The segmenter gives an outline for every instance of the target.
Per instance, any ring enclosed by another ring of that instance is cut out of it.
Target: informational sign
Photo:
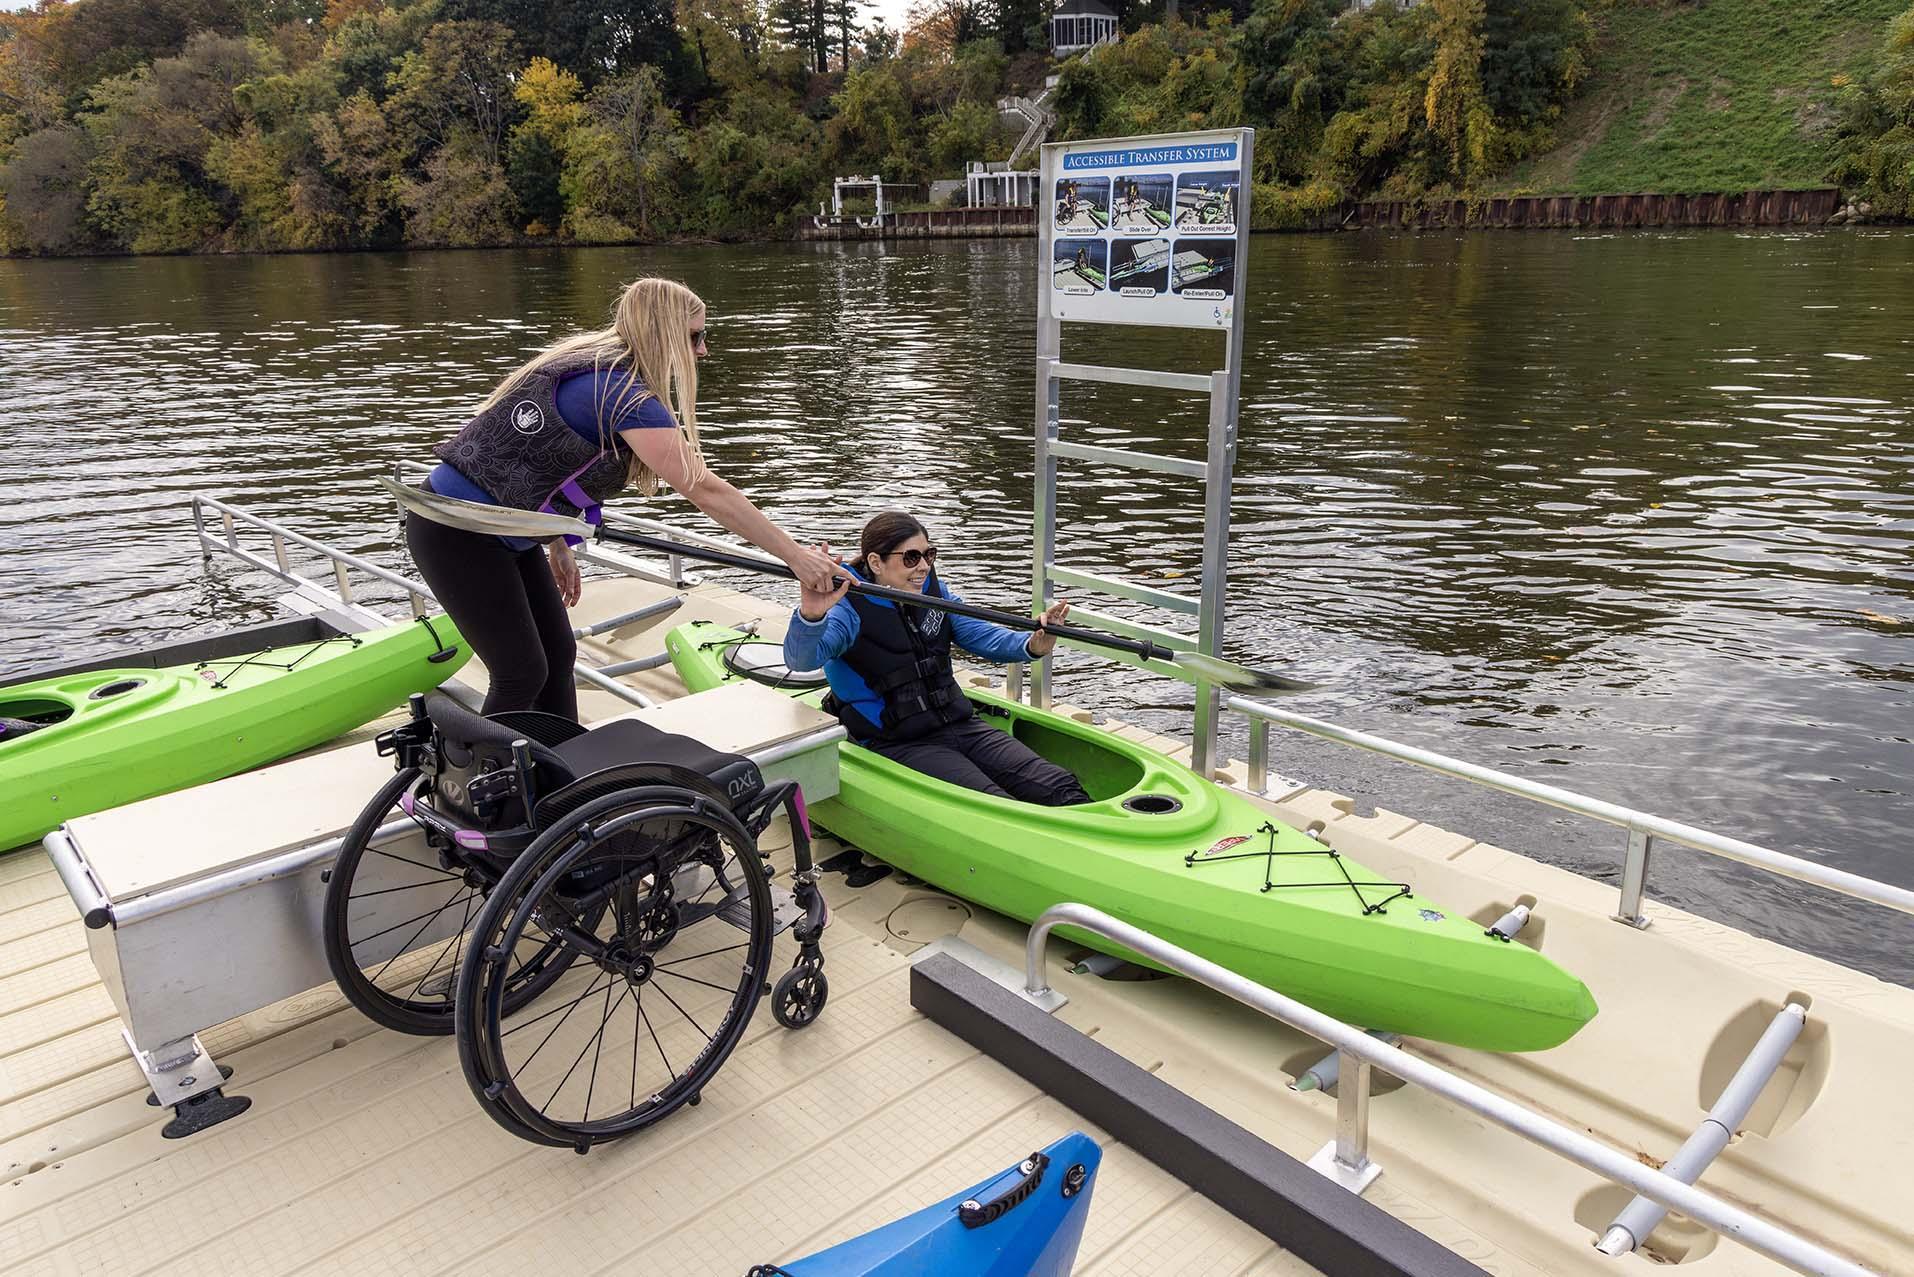
[[[1048,263],[1047,296],[1049,313],[1057,319],[1229,329],[1242,298],[1247,241],[1248,166],[1253,132],[1247,129],[1045,145],[1039,215],[1041,260]]]

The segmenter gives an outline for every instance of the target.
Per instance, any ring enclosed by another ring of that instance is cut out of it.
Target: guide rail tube
[[[1225,706],[1251,717],[1394,758],[1441,773],[1686,846],[1914,915],[1914,891],[1624,806],[1278,708],[1252,698],[1232,696],[1225,699]]]
[[[1068,926],[1100,936],[1286,1024],[1408,1083],[1424,1088],[1599,1175],[1800,1272],[1831,1277],[1871,1277],[1867,1269],[1624,1154],[1338,1020],[1090,906],[1064,902],[1045,911],[1032,926],[1026,943],[1026,995],[1034,999],[1050,993],[1044,975],[1045,946],[1053,928]]]

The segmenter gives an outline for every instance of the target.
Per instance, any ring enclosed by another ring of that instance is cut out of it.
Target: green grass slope
[[[1853,76],[1867,66],[1879,47],[1887,20],[1905,9],[1908,0],[1616,0],[1598,16],[1600,35],[1585,93],[1569,110],[1560,127],[1557,147],[1516,168],[1495,186],[1510,194],[1689,193],[1827,185],[1833,112],[1830,103],[1839,75]]]

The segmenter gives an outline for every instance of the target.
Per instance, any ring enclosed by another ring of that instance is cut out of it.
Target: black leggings
[[[408,513],[405,523],[406,540],[420,574],[485,667],[489,681],[484,713],[534,709],[577,720],[577,695],[572,674],[576,651],[571,623],[541,547],[515,553],[494,536],[457,529]]]
[[[1043,758],[1008,733],[973,717],[960,723],[941,726],[925,736],[906,742],[864,741],[860,743],[882,755],[941,780],[987,794],[1053,807],[1091,802],[1074,773]]]

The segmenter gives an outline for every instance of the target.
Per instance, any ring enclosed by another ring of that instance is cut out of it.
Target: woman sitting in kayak
[[[839,717],[856,743],[936,778],[991,795],[1055,807],[1091,801],[1073,774],[1033,752],[1010,734],[981,722],[953,676],[950,657],[953,644],[980,658],[1003,664],[1049,655],[1057,643],[1054,634],[1020,632],[979,620],[847,593],[850,581],[841,577],[829,591],[806,584],[784,640],[783,658],[790,669],[825,669]],[[862,530],[859,558],[849,569],[866,582],[955,600],[959,597],[935,576],[936,551],[921,524],[910,515],[889,511],[870,520]],[[1060,623],[1068,614],[1068,603],[1058,602],[1043,613],[1044,623]]]
[[[704,303],[683,284],[645,277],[624,288],[608,327],[564,338],[537,354],[501,381],[457,435],[435,450],[442,462],[425,480],[426,489],[446,497],[596,519],[599,505],[633,482],[648,497],[666,484],[724,527],[784,561],[799,579],[825,588],[837,567],[822,549],[800,545],[734,487],[706,469],[699,449],[696,413],[697,361],[706,355]],[[568,545],[555,539],[542,551],[533,541],[469,532],[408,513],[404,532],[418,570],[485,666],[489,681],[484,713],[536,709],[576,720],[575,644],[567,612],[582,590],[579,570]]]

